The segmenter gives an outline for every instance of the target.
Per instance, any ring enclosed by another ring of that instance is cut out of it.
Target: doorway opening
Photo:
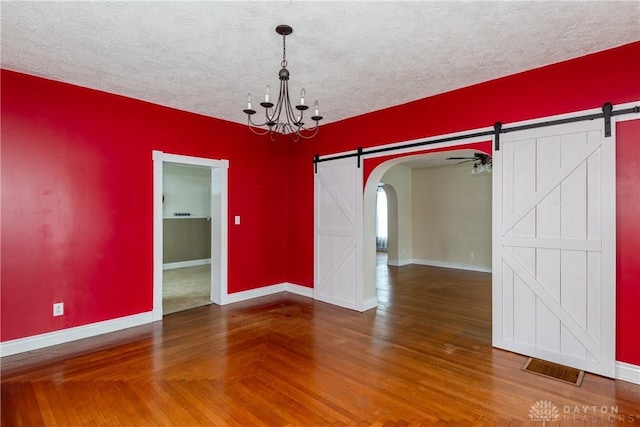
[[[382,283],[388,275],[387,267],[401,267],[411,264],[491,273],[492,256],[491,212],[492,194],[491,173],[479,173],[473,169],[474,163],[457,160],[462,157],[472,157],[484,147],[462,149],[453,147],[449,150],[395,158],[382,163],[372,170],[365,188],[364,206],[365,252],[365,286],[369,285],[379,303],[384,303],[385,290],[380,294],[380,289],[386,289],[389,284]],[[387,229],[386,256],[380,249],[380,188],[386,196]],[[374,246],[375,254],[367,248]]]
[[[160,320],[164,314],[211,303],[225,304],[227,296],[227,237],[228,161],[169,154],[154,150],[154,265],[153,320]],[[162,298],[172,294],[173,298]]]
[[[163,315],[211,304],[211,246],[215,243],[212,238],[211,227],[211,169],[208,167],[165,162],[163,166]]]

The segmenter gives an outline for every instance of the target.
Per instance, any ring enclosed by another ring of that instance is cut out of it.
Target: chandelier
[[[286,36],[293,32],[292,27],[287,25],[278,25],[275,31],[283,37],[283,57],[279,74],[280,86],[277,100],[275,104],[270,100],[270,86],[267,84],[264,101],[259,104],[264,108],[265,116],[265,123],[255,123],[251,118],[257,112],[252,107],[251,93],[247,97],[247,108],[242,111],[247,114],[248,124],[252,132],[258,135],[264,135],[269,134],[273,141],[275,132],[290,136],[294,141],[311,138],[317,134],[319,121],[324,117],[319,115],[319,105],[316,99],[314,106],[314,114],[309,118],[316,123],[313,127],[305,127],[304,114],[309,107],[305,102],[305,91],[303,87],[300,94],[300,103],[294,107],[290,101],[288,85],[290,74],[287,69],[286,50]]]

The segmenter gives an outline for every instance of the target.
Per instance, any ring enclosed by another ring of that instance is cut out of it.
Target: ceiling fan
[[[482,164],[491,164],[491,156],[481,153],[474,153],[473,157],[466,156],[468,157],[447,157],[446,160],[463,160],[455,164],[460,164],[469,162],[474,161],[479,162]]]
[[[474,174],[485,172],[491,172],[492,166],[492,156],[482,153],[474,153],[473,157],[449,157],[445,160],[462,160],[455,164],[460,164],[470,162],[474,162],[473,168],[471,173]]]

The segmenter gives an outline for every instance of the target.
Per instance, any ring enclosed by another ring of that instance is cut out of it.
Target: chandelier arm
[[[285,96],[288,92],[288,81],[286,80],[281,80],[280,83],[280,97],[278,101],[279,108],[278,113],[278,119],[279,121],[282,114],[282,111],[284,107],[286,113],[288,101],[288,98]]]
[[[297,118],[294,113],[293,108],[290,102],[288,86],[288,82],[285,81],[283,88],[282,95],[284,98],[286,106],[285,111],[287,118],[287,122],[290,126],[292,131],[296,132],[294,129],[299,127]]]
[[[303,139],[311,139],[318,133],[319,127],[317,120],[315,123],[316,123],[314,127],[312,128],[307,128],[301,127],[298,132],[299,137]]]
[[[250,131],[254,134],[256,135],[263,136],[269,133],[271,133],[268,129],[261,131],[255,129],[260,129],[252,126],[249,126]]]
[[[266,120],[265,122],[260,124],[253,122],[250,115],[248,115],[248,123],[250,126],[257,127],[262,127],[266,125],[267,124]]]
[[[253,123],[249,115],[248,120],[248,126],[252,133],[261,136],[265,135],[271,131],[268,129],[261,130],[261,126],[265,126],[264,125],[257,125]]]

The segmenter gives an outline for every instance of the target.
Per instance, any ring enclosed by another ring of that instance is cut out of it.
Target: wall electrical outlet
[[[469,251],[468,256],[470,259],[474,259],[474,252],[470,252]]]
[[[64,314],[64,303],[60,302],[62,303],[54,303],[53,306],[53,316],[60,316]]]

